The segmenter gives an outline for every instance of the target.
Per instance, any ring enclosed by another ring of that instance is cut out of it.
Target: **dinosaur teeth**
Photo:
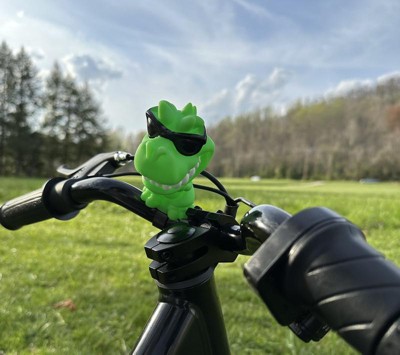
[[[187,183],[189,181],[190,177],[188,174],[182,179],[181,183],[182,185]]]
[[[146,178],[150,183],[156,186],[161,187],[161,184],[157,183],[156,181],[152,180]]]
[[[177,189],[186,184],[187,184],[190,179],[191,178],[195,175],[196,171],[200,165],[200,157],[199,160],[194,167],[190,169],[188,173],[185,175],[183,179],[176,184],[173,185],[161,184],[157,182],[146,177],[144,177],[146,181],[150,182],[153,185],[161,188],[166,191],[168,191],[172,189]]]

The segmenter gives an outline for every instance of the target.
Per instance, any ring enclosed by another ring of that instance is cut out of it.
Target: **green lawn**
[[[16,232],[0,229],[0,353],[15,354],[125,354],[134,345],[157,300],[156,288],[147,268],[149,261],[144,254],[143,245],[157,231],[146,222],[119,207],[102,201],[91,205],[71,222],[49,221],[25,227]],[[245,197],[259,204],[264,203],[276,205],[292,213],[311,206],[326,206],[337,211],[362,227],[370,243],[400,265],[400,184],[386,183],[365,185],[349,182],[297,182],[286,180],[266,180],[258,182],[231,179],[224,181],[232,195]],[[278,326],[262,303],[248,286],[242,275],[242,267],[248,258],[240,256],[235,263],[219,266],[215,273],[233,354],[354,354],[347,345],[332,333],[318,343],[305,344],[295,338],[288,329]],[[0,202],[38,188],[44,181],[31,179],[11,179],[1,178],[0,183]],[[197,203],[205,209],[214,210],[223,208],[223,200],[206,192],[197,192]],[[69,299],[77,306],[75,311],[65,308],[55,308],[55,304]],[[241,208],[239,212],[243,214],[247,209]]]

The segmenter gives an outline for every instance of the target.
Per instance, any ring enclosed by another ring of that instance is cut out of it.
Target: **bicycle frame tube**
[[[216,289],[214,278],[214,268],[209,268],[206,272],[190,280],[167,285],[156,282],[159,290],[159,302],[134,349],[131,354],[137,355],[152,354],[184,355],[189,354],[216,354],[221,355],[230,354],[226,331],[221,308]]]

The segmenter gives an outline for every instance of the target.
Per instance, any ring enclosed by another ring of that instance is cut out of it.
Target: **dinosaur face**
[[[148,127],[148,132],[143,139],[136,152],[134,162],[136,170],[143,175],[143,182],[146,188],[159,195],[168,195],[185,189],[190,182],[206,168],[214,153],[214,143],[206,134],[203,120],[197,116],[196,108],[189,103],[182,111],[177,110],[175,106],[166,101],[161,101],[158,106],[149,110],[147,115]]]

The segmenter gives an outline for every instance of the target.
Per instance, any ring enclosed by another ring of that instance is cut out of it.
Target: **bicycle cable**
[[[229,194],[225,187],[215,176],[208,172],[209,171],[204,170],[200,174],[212,182],[217,188],[217,189],[208,186],[197,184],[193,184],[194,188],[200,189],[214,193],[224,197],[227,204],[227,206],[238,206],[239,203],[243,203],[252,208],[256,206],[254,203],[242,197],[234,198]],[[122,173],[117,173],[101,175],[104,177],[111,178],[130,176],[143,176],[138,172],[124,172]],[[134,155],[127,153],[120,161],[130,162],[134,161]]]
[[[229,194],[226,189],[223,185],[217,178],[207,171],[203,171],[201,174],[212,182],[218,189],[212,187],[199,184],[192,184],[195,188],[211,192],[219,195],[225,198],[228,205],[233,206],[238,205],[239,201],[251,207],[255,207],[255,204],[248,200],[244,198],[240,197],[235,199],[231,196]],[[130,176],[143,176],[137,172],[126,172],[122,173],[107,174],[101,176],[111,178]]]

